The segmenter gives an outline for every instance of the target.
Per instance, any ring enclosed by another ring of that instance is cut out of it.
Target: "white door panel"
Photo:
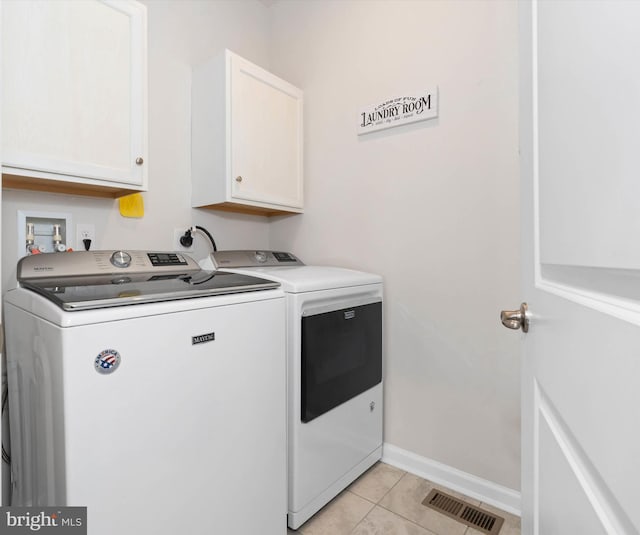
[[[298,89],[234,55],[231,59],[231,158],[232,194],[235,198],[302,208],[302,94]],[[239,176],[243,177],[241,181],[234,180]]]
[[[637,268],[640,263],[640,248],[631,246],[640,232],[640,222],[635,201],[640,195],[640,182],[637,178],[638,165],[637,150],[640,133],[640,107],[634,104],[640,93],[640,63],[636,55],[640,47],[640,2],[556,1],[537,3],[537,68],[540,189],[540,255],[543,263],[624,267]]]
[[[522,494],[523,534],[555,535],[574,534],[638,534],[640,525],[637,503],[640,496],[640,433],[636,415],[640,402],[640,290],[640,248],[633,246],[640,229],[637,201],[640,197],[639,165],[637,149],[640,134],[640,69],[634,56],[640,48],[640,2],[535,2],[521,2],[520,16],[521,100],[521,154],[524,300],[530,305],[530,330],[523,338],[523,465]]]
[[[570,458],[561,446],[561,436],[554,435],[546,419],[541,415],[539,430],[542,448],[540,455],[541,462],[547,469],[540,476],[540,486],[550,490],[541,496],[539,505],[541,514],[540,533],[558,534],[567,533],[579,533],[583,535],[601,535],[605,529],[591,505],[585,489],[576,473],[571,470]],[[558,486],[553,483],[560,476],[566,483],[562,486]],[[562,508],[559,512],[558,504],[562,504]]]
[[[138,185],[143,185],[144,167],[135,163],[136,158],[145,156],[145,131],[146,43],[145,8],[135,2],[91,1],[76,2],[67,0],[52,2],[25,0],[19,2],[2,2],[4,22],[3,32],[3,164],[8,172],[23,175],[23,171],[51,173],[59,179],[73,181],[91,179]]]

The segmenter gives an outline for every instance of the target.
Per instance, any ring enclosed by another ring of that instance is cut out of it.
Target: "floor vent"
[[[504,519],[489,512],[460,500],[438,490],[433,489],[422,502],[422,504],[477,530],[483,533],[494,535],[498,534],[504,522]]]

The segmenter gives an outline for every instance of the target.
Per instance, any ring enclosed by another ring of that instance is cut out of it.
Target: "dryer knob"
[[[129,266],[132,260],[132,258],[130,254],[124,251],[117,251],[112,254],[110,261],[116,267],[121,268],[125,268]]]
[[[261,263],[265,263],[267,260],[267,253],[266,253],[262,251],[256,251],[255,254],[255,258],[257,262]]]

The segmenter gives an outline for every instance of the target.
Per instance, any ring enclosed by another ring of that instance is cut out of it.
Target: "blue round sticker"
[[[102,374],[108,374],[113,373],[117,369],[120,364],[121,360],[120,354],[116,350],[112,349],[106,349],[101,352],[95,359],[94,366],[97,371]]]

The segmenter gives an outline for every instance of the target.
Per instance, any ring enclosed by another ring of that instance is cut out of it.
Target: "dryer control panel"
[[[269,266],[276,266],[280,267],[287,266],[300,266],[305,264],[294,255],[288,252],[256,250],[228,250],[226,251],[217,251],[212,253],[211,256],[215,269]]]

